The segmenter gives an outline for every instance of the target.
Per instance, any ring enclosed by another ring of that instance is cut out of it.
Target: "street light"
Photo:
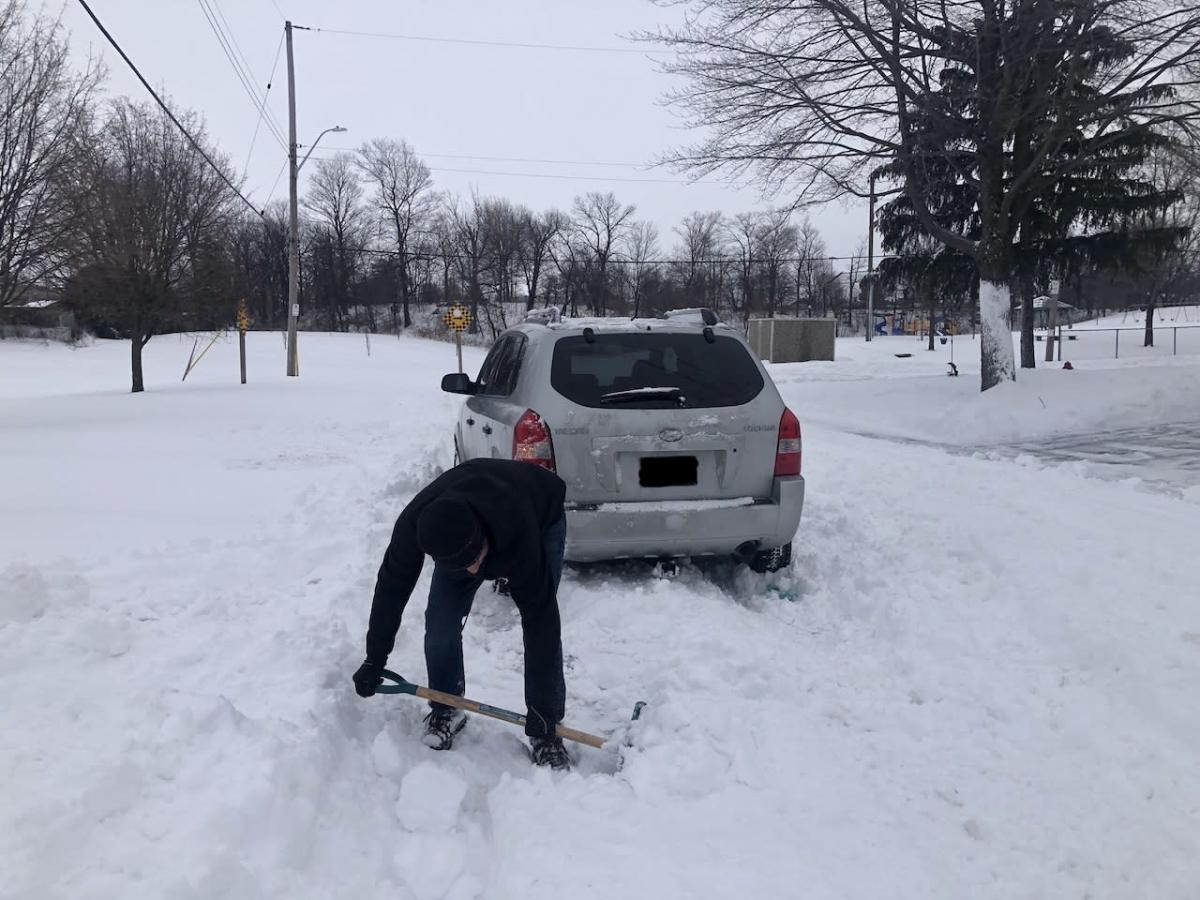
[[[334,126],[321,132],[311,145],[303,160],[297,165],[296,152],[299,145],[296,143],[294,106],[293,102],[290,118],[290,137],[289,156],[290,178],[289,267],[288,337],[287,352],[287,376],[298,376],[297,322],[299,309],[298,298],[299,257],[298,234],[298,173],[324,135],[331,132],[340,133],[347,131],[343,126]],[[289,64],[289,80],[291,77],[291,69]]]
[[[327,134],[332,133],[344,133],[349,130],[339,125],[328,128],[321,132],[310,147],[308,151],[297,167],[297,170],[301,169],[308,159],[311,154],[315,149],[320,140]]]

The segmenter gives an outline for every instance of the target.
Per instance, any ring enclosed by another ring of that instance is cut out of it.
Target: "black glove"
[[[358,696],[365,698],[373,696],[383,680],[382,671],[384,666],[366,659],[354,674],[353,679]]]

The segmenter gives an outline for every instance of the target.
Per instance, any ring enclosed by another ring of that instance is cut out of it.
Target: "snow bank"
[[[866,435],[897,437],[947,445],[978,446],[1029,441],[1065,434],[1086,433],[1172,422],[1200,420],[1200,356],[1166,356],[1145,360],[1097,360],[1078,364],[1072,371],[1041,363],[1036,370],[1018,370],[1017,380],[980,394],[978,348],[968,337],[956,338],[955,359],[962,374],[956,378],[946,376],[950,347],[939,343],[933,353],[912,338],[885,337],[868,343],[859,339],[839,339],[836,362],[769,365],[780,392],[804,424],[819,423]],[[896,358],[896,352],[912,353],[912,357]]]

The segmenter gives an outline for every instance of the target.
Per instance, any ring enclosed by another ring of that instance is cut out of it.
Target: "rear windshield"
[[[761,392],[765,383],[755,362],[742,344],[728,336],[716,336],[712,344],[700,333],[597,333],[590,344],[584,336],[564,337],[555,343],[550,383],[560,394],[581,405],[591,407],[649,409],[726,407],[747,404]]]

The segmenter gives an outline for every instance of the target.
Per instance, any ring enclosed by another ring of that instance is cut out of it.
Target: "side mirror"
[[[452,373],[444,376],[441,383],[441,388],[443,392],[470,395],[475,393],[475,385],[467,374],[463,373]]]

